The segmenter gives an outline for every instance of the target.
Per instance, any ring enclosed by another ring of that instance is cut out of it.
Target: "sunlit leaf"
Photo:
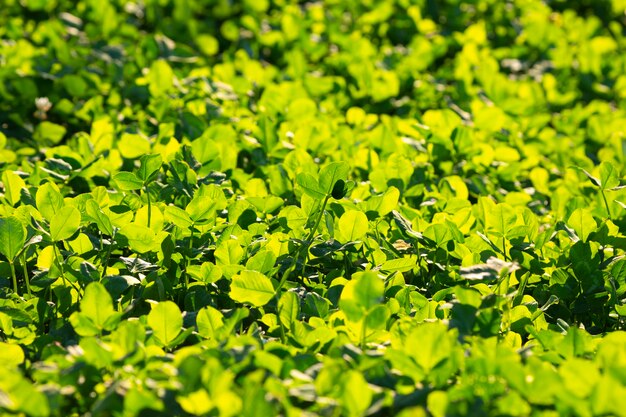
[[[66,206],[58,210],[58,211],[50,221],[50,235],[53,240],[57,242],[67,239],[70,237],[79,229],[81,220],[81,213],[74,207],[70,206]]]
[[[586,242],[591,232],[595,231],[597,225],[595,220],[588,210],[580,208],[574,210],[566,222],[574,229],[574,230],[579,238],[584,242]]]
[[[261,273],[256,271],[250,271],[246,270],[237,275],[233,276],[230,289],[230,297],[235,301],[242,303],[247,303],[256,307],[260,307],[268,303],[275,295],[275,291],[270,279]]]
[[[17,255],[22,249],[26,241],[26,231],[23,224],[18,218],[12,216],[7,218],[0,218],[0,251],[9,261],[13,261]]]
[[[182,330],[183,321],[182,314],[179,307],[171,301],[162,301],[153,306],[150,312],[147,316],[147,323],[151,328],[156,339],[164,346],[169,346],[176,338]]]

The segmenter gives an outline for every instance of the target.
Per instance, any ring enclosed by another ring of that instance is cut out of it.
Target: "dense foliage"
[[[0,411],[30,416],[287,416],[626,415],[622,402],[626,395],[626,233],[626,189],[622,188],[626,147],[626,1],[622,0],[445,0],[327,0],[302,4],[288,0],[3,0],[0,10],[0,255]]]

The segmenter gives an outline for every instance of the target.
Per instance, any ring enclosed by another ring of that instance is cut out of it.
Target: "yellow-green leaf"
[[[78,209],[72,206],[67,206],[60,209],[54,216],[50,222],[50,234],[52,239],[56,242],[67,239],[73,235],[79,228],[81,220],[81,215]]]
[[[595,220],[588,210],[582,208],[578,208],[572,212],[567,222],[569,226],[573,228],[577,235],[583,242],[587,241],[589,234],[597,228],[597,224]]]
[[[178,336],[182,329],[183,321],[182,314],[178,306],[173,301],[163,301],[153,306],[147,317],[147,323],[153,331],[153,334],[158,341],[164,346],[169,346],[174,339]]]
[[[232,277],[230,297],[235,301],[242,303],[247,303],[257,307],[263,306],[271,300],[275,293],[275,291],[270,279],[263,274],[257,271],[252,271],[246,270]]]

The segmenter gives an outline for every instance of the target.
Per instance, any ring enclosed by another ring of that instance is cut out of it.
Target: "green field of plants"
[[[332,0],[0,0],[0,416],[103,416],[327,417],[380,416],[626,416],[626,0]]]

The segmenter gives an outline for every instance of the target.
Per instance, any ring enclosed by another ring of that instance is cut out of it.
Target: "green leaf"
[[[194,223],[201,223],[205,222],[210,221],[215,218],[216,212],[216,205],[215,201],[207,197],[201,196],[195,196],[190,202],[187,206],[185,210]]]
[[[196,37],[195,41],[199,48],[201,52],[208,56],[216,55],[219,51],[219,44],[218,40],[214,37],[210,35],[206,34],[201,34]]]
[[[47,121],[44,121],[36,127],[33,137],[37,142],[51,144],[58,144],[63,138],[68,130],[64,126]]]
[[[270,196],[266,197],[250,197],[246,200],[253,205],[259,212],[264,213],[273,213],[284,204],[283,199],[275,196]]]
[[[99,329],[103,329],[105,323],[115,312],[111,296],[105,287],[101,283],[95,282],[91,282],[85,289],[84,295],[80,303],[80,309],[83,314],[90,319]]]
[[[394,259],[388,260],[384,262],[381,266],[381,270],[389,273],[394,272],[405,272],[411,270],[417,266],[417,259],[413,256],[409,257]]]
[[[153,335],[160,343],[163,346],[169,347],[179,334],[181,332],[183,324],[183,319],[181,311],[177,304],[171,301],[163,301],[153,306],[147,317],[147,323],[153,331]]]
[[[486,228],[489,233],[498,238],[509,236],[509,232],[513,229],[517,220],[517,216],[513,207],[506,203],[502,203],[496,205],[492,208],[485,214],[486,218]]]
[[[412,229],[411,222],[402,215],[402,214],[395,210],[392,210],[392,214],[395,222],[398,227],[402,233],[406,236],[410,238],[416,239],[418,241],[422,243],[427,243],[422,234]]]
[[[137,190],[142,188],[144,184],[143,180],[138,177],[138,176],[131,172],[127,172],[123,171],[118,173],[113,176],[113,179],[116,184],[118,189],[124,191],[128,191]]]
[[[128,239],[128,243],[131,249],[141,253],[146,253],[155,250],[156,242],[156,236],[153,230],[145,226],[137,224],[127,224],[121,229],[121,233]]]
[[[232,277],[230,296],[232,300],[242,303],[247,303],[256,307],[260,307],[268,303],[275,295],[275,291],[270,279],[263,274],[257,271],[252,271],[246,270]]]
[[[49,182],[39,186],[36,195],[36,200],[37,208],[44,218],[51,220],[54,216],[64,205],[64,199],[58,188],[54,183]]]
[[[346,410],[344,415],[351,416],[360,416],[365,415],[372,401],[373,396],[372,391],[367,381],[361,372],[353,370],[349,370],[345,375],[342,375],[342,402]]]
[[[246,262],[246,269],[251,270],[255,270],[264,274],[269,274],[272,270],[276,262],[276,255],[272,251],[268,250],[261,250],[258,252]]]
[[[320,187],[317,179],[311,174],[307,172],[302,172],[297,175],[296,180],[297,184],[301,187],[306,194],[315,199],[320,200],[325,198],[326,194]]]
[[[167,206],[164,211],[165,219],[180,228],[185,229],[189,228],[193,223],[192,219],[186,211],[178,207],[174,206]]]
[[[354,299],[362,306],[367,309],[379,304],[383,301],[384,287],[384,282],[375,272],[365,272],[356,279],[354,290]]]
[[[368,230],[368,220],[366,215],[359,211],[351,210],[344,213],[340,218],[338,222],[337,238],[340,242],[345,243],[358,240],[364,236]]]
[[[0,403],[3,410],[3,414],[7,414],[6,409],[17,411],[17,415],[25,415],[29,417],[48,417],[51,413],[50,404],[48,398],[44,393],[39,391],[39,387],[21,375],[21,372],[17,371],[8,372],[5,370],[4,375],[0,384],[2,391],[2,402]],[[15,413],[9,412],[10,415]]]
[[[602,162],[599,168],[599,172],[600,188],[603,190],[608,190],[616,187],[620,185],[620,182],[617,171],[611,163],[607,162]]]
[[[81,215],[78,209],[72,206],[66,206],[59,210],[50,221],[50,235],[53,241],[58,242],[67,239],[73,235],[79,228],[81,220]]]
[[[288,291],[283,294],[280,299],[278,303],[278,312],[280,321],[286,329],[290,329],[293,322],[297,320],[300,310],[300,301],[298,297],[294,292]]]
[[[583,208],[579,208],[574,210],[568,219],[567,223],[576,233],[579,238],[584,242],[586,242],[590,233],[596,230],[597,224],[595,220],[588,210]]]
[[[98,328],[88,316],[81,312],[76,311],[70,315],[69,320],[70,323],[74,329],[75,332],[80,336],[87,337],[100,335],[101,329]]]
[[[122,157],[126,159],[136,159],[150,152],[151,148],[151,144],[148,138],[143,135],[131,133],[122,133],[117,145],[119,151]]]
[[[243,257],[244,251],[236,240],[226,240],[219,243],[214,253],[215,258],[218,265],[234,265],[238,264]]]
[[[593,337],[583,329],[575,327],[568,327],[566,336],[561,339],[556,349],[559,354],[566,358],[572,358],[576,356],[581,356],[590,353],[595,350],[593,343]]]
[[[124,412],[130,415],[140,415],[147,409],[158,411],[163,411],[165,407],[162,400],[158,397],[157,393],[147,390],[142,387],[132,387],[124,393],[123,402],[123,406]]]
[[[161,59],[154,61],[150,68],[150,71],[148,76],[149,84],[149,92],[154,97],[159,97],[169,92],[173,88],[174,74],[170,66],[165,60]]]
[[[350,321],[358,321],[372,308],[378,305],[383,301],[384,287],[383,279],[382,281],[375,272],[367,272],[357,273],[353,275],[353,279],[346,284],[341,293],[339,305]]]
[[[23,179],[18,175],[12,171],[5,171],[2,175],[2,181],[4,188],[4,196],[11,206],[15,206],[19,202],[21,198],[21,190],[27,187]]]
[[[183,395],[179,395],[176,399],[183,411],[188,415],[202,416],[209,415],[209,412],[215,408],[215,405],[206,389],[200,388],[201,389]]]
[[[141,165],[137,172],[137,176],[145,183],[150,182],[155,175],[161,169],[162,163],[162,158],[160,154],[152,154],[150,155],[145,155],[140,158]]]
[[[85,209],[86,213],[96,224],[99,230],[103,233],[112,237],[113,233],[113,227],[111,221],[107,215],[103,212],[98,204],[95,200],[91,199],[85,203]]]
[[[25,358],[24,352],[19,345],[11,344],[3,342],[0,342],[0,351],[3,353],[0,356],[0,367],[3,367],[4,369],[17,367],[23,363]]]
[[[196,324],[198,329],[198,333],[203,337],[207,339],[214,339],[218,336],[219,332],[224,326],[223,314],[218,310],[210,306],[206,306],[199,310],[196,317]]]
[[[403,350],[410,355],[425,372],[428,373],[443,362],[451,359],[452,349],[452,338],[448,332],[447,326],[440,322],[427,322],[419,324],[407,337],[406,340],[402,346]]]
[[[399,190],[395,187],[391,186],[386,191],[383,196],[374,197],[367,201],[367,210],[372,210],[377,212],[381,216],[385,215],[389,213],[397,208],[400,195]]]
[[[190,275],[197,280],[206,283],[212,283],[218,281],[222,276],[222,271],[220,267],[210,262],[205,262],[200,265],[190,265],[187,270]]]
[[[346,185],[345,181],[340,179],[334,185],[331,194],[333,198],[338,200],[343,198],[346,194],[346,192],[345,185]]]
[[[331,194],[336,182],[340,180],[346,181],[350,171],[350,168],[348,164],[344,162],[332,162],[326,166],[320,171],[319,176],[319,189],[325,196]]]
[[[389,309],[386,305],[377,305],[368,311],[365,317],[365,325],[368,330],[383,330],[387,328],[387,324],[391,316]]]
[[[26,240],[26,231],[24,226],[20,220],[14,216],[6,218],[0,218],[0,251],[11,263],[22,249]]]
[[[453,239],[453,236],[448,226],[444,224],[435,223],[428,226],[424,231],[423,236],[426,238],[431,240],[437,247],[441,247],[449,241]]]

